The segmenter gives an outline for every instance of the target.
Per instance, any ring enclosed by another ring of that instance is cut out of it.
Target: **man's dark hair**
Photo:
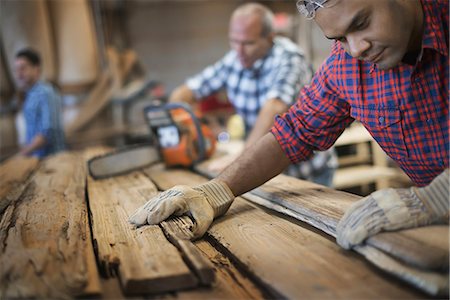
[[[24,58],[28,60],[33,66],[40,66],[41,64],[41,58],[39,53],[35,50],[31,48],[26,48],[17,52],[16,57],[17,58]]]

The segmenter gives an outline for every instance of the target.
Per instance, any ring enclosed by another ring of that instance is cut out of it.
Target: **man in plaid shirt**
[[[247,138],[246,147],[251,145],[268,132],[276,115],[284,113],[295,101],[296,96],[301,87],[309,83],[312,74],[311,68],[300,49],[288,39],[283,37],[274,37],[272,26],[273,18],[272,12],[263,5],[254,3],[248,3],[237,8],[231,17],[229,35],[231,50],[224,57],[214,64],[205,68],[202,72],[188,79],[186,83],[174,91],[170,97],[170,101],[182,101],[191,103],[204,98],[222,89],[226,89],[227,95],[235,109],[244,121]],[[289,174],[318,183],[331,186],[334,171],[337,166],[337,160],[334,149],[322,152],[317,152],[308,160],[289,167]],[[220,170],[232,161],[237,156],[230,156],[216,162],[212,167],[214,171]]]
[[[34,156],[40,158],[61,151],[65,149],[63,128],[61,118],[61,98],[52,85],[40,80],[41,72],[41,61],[39,53],[33,49],[26,48],[19,51],[16,56],[14,68],[16,84],[19,91],[24,94],[24,100],[17,99],[20,110],[16,118],[16,126],[18,130],[19,143],[21,147],[19,154],[27,156]]]
[[[300,0],[297,4],[300,11],[310,18],[314,18],[326,36],[336,41],[331,54],[314,77],[310,85],[301,90],[298,101],[283,117],[278,117],[272,130],[262,138],[215,179],[207,183],[193,188],[181,186],[171,189],[170,193],[180,192],[175,196],[162,195],[151,200],[151,210],[146,206],[141,208],[130,218],[131,222],[139,225],[158,223],[172,213],[188,213],[195,217],[197,226],[193,230],[196,237],[201,236],[215,218],[225,213],[235,197],[253,189],[281,172],[288,164],[310,158],[314,150],[324,150],[331,146],[347,126],[356,119],[362,122],[388,155],[393,158],[418,186],[407,189],[386,189],[375,192],[352,205],[337,226],[337,241],[343,248],[350,248],[361,243],[368,237],[384,230],[394,230],[448,222],[449,212],[449,139],[448,124],[449,0],[378,0],[374,1],[358,0]],[[197,199],[191,203],[188,199]]]

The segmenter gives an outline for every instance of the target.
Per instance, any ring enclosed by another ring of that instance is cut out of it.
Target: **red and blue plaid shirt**
[[[424,186],[449,166],[448,96],[449,82],[449,43],[448,38],[449,0],[422,0],[424,15],[424,34],[422,44],[422,55],[415,65],[401,64],[391,70],[378,70],[375,65],[353,58],[345,52],[339,42],[335,42],[331,54],[315,75],[310,85],[302,88],[297,102],[286,114],[277,118],[272,131],[278,142],[293,163],[310,158],[314,150],[324,150],[331,147],[347,126],[355,120],[360,121],[389,156],[394,159],[410,178],[419,186]]]

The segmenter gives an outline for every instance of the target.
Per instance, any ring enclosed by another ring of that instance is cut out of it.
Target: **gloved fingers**
[[[336,239],[338,244],[345,249],[349,249],[356,245],[357,245],[364,241],[369,235],[368,227],[367,225],[371,223],[372,218],[378,218],[383,217],[382,213],[373,198],[369,194],[369,196],[358,201],[351,205],[339,222],[336,229],[337,233]]]
[[[162,201],[153,206],[151,210],[148,212],[147,219],[147,223],[151,225],[156,225],[173,215],[180,216],[186,213],[189,209],[184,198],[184,195],[177,195],[179,196],[174,196],[168,199],[169,200]]]
[[[159,194],[148,201],[141,207],[134,212],[129,218],[129,222],[138,226],[146,225],[147,223],[152,225],[157,224],[178,210],[183,210],[183,202],[179,199],[183,194],[180,190],[172,189]]]
[[[205,205],[191,207],[190,213],[195,223],[192,229],[193,239],[198,239],[202,237],[208,229],[213,221],[214,217],[214,212],[211,206],[205,201]]]

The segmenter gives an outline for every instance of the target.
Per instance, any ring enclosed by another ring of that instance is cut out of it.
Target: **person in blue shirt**
[[[24,95],[17,101],[20,108],[19,114],[16,119],[16,123],[18,131],[20,150],[19,154],[27,156],[34,156],[40,158],[55,153],[64,149],[64,136],[61,119],[61,100],[59,95],[50,84],[40,80],[41,74],[41,59],[38,52],[30,48],[26,48],[17,52],[14,63],[14,72],[16,84],[19,94]]]

